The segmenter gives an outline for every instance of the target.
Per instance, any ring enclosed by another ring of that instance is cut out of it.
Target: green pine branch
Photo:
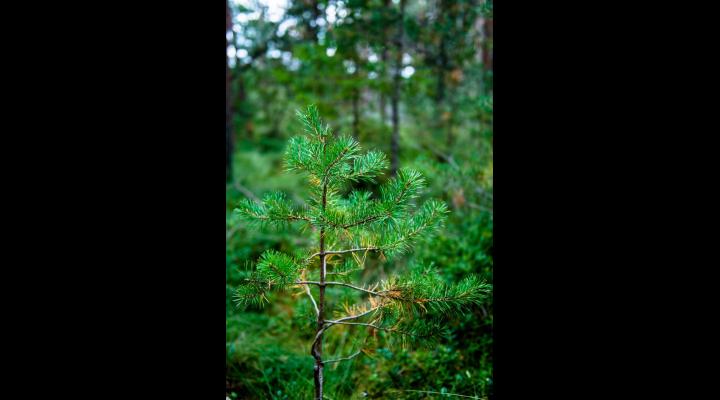
[[[295,221],[303,221],[310,222],[311,218],[302,212],[294,208],[290,200],[288,200],[285,194],[278,192],[273,192],[264,196],[261,202],[259,203],[249,199],[243,199],[233,211],[242,219],[248,222],[266,224],[284,224]]]

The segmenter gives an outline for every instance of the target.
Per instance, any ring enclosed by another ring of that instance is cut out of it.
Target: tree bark
[[[379,102],[380,121],[382,127],[385,127],[386,117],[386,100],[384,90],[381,85],[380,91]],[[382,62],[385,66],[387,57],[386,50],[383,50],[382,57]],[[383,79],[383,77],[380,78]]]
[[[403,53],[404,16],[405,6],[405,0],[400,0],[400,8],[397,33],[396,42],[397,51],[394,75],[394,82],[391,103],[392,101],[392,121],[391,148],[391,176],[396,176],[399,166],[399,103],[401,80],[401,76]]]
[[[380,114],[381,126],[384,127],[387,119],[386,116],[386,98],[385,93],[384,84],[386,80],[387,61],[387,57],[388,53],[386,44],[387,42],[387,27],[382,30],[382,41],[383,47],[381,53],[381,64],[382,66],[380,80],[381,84],[380,89],[380,110]],[[390,0],[383,0],[383,15],[386,17],[390,3]]]
[[[483,24],[483,46],[482,50],[483,66],[483,73],[485,79],[493,69],[492,45],[493,29],[493,18],[485,18]],[[489,86],[486,83],[485,87]],[[487,93],[490,91],[486,89]]]
[[[322,341],[323,341],[322,332],[325,321],[324,316],[326,265],[325,242],[325,228],[320,230],[320,249],[319,254],[321,267],[320,272],[320,281],[319,290],[317,328],[316,335],[320,335],[319,336],[310,352],[315,359],[314,372],[315,400],[323,400],[323,380]],[[327,196],[327,184],[323,184],[322,209],[325,212]]]

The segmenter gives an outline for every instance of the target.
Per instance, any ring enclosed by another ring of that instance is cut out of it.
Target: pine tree
[[[404,342],[433,340],[443,328],[442,318],[453,313],[463,313],[471,306],[481,304],[490,290],[490,285],[471,275],[455,285],[447,285],[432,268],[412,271],[404,276],[395,276],[369,285],[355,284],[348,279],[369,253],[374,253],[387,260],[407,252],[419,238],[426,237],[440,228],[448,211],[444,202],[430,199],[419,205],[413,205],[424,186],[424,178],[416,171],[402,167],[395,176],[380,186],[378,195],[374,197],[370,192],[349,190],[349,183],[362,181],[373,183],[389,165],[384,153],[376,151],[361,153],[359,144],[352,136],[334,135],[329,127],[321,122],[316,106],[297,113],[305,133],[290,139],[285,156],[286,169],[307,174],[311,195],[306,207],[298,208],[282,193],[269,193],[259,203],[245,198],[234,211],[246,222],[277,226],[298,223],[317,240],[317,246],[291,255],[268,249],[260,256],[255,269],[237,290],[235,300],[240,304],[262,304],[268,301],[267,293],[272,290],[302,288],[312,304],[318,322],[310,351],[314,360],[315,399],[323,399],[323,370],[325,364],[352,359],[362,352],[335,359],[323,359],[323,337],[327,330],[336,325],[353,325],[391,334]],[[325,293],[328,286],[358,291],[367,296],[365,302],[333,311],[345,313],[338,317],[330,317]],[[316,302],[311,290],[317,286],[319,295]],[[334,280],[327,280],[328,273],[339,277]]]

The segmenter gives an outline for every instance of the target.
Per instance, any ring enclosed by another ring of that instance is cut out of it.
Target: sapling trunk
[[[323,396],[323,366],[322,353],[323,331],[325,322],[324,317],[326,266],[325,241],[325,229],[320,230],[319,246],[320,250],[319,254],[321,267],[320,273],[319,300],[317,316],[317,323],[316,340],[311,352],[315,360],[314,372],[315,398],[318,400],[322,400]],[[323,184],[322,207],[323,212],[325,211],[327,198],[327,184]]]

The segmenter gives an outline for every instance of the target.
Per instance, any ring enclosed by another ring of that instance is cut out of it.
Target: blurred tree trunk
[[[439,43],[437,63],[437,78],[436,97],[435,97],[437,112],[441,117],[439,123],[439,130],[445,134],[446,144],[448,151],[453,141],[452,134],[452,129],[450,125],[451,110],[447,106],[447,90],[446,83],[449,66],[448,55],[448,45],[450,29],[455,22],[450,12],[450,0],[439,0],[439,6],[440,10],[439,19],[440,38]]]
[[[437,88],[435,94],[435,101],[438,105],[442,105],[443,100],[445,100],[445,72],[447,69],[447,50],[445,47],[445,33],[441,33],[440,44],[438,51],[437,85]]]
[[[405,0],[400,0],[399,9],[399,16],[397,26],[396,46],[397,50],[394,77],[394,82],[392,96],[392,121],[391,148],[391,176],[396,176],[399,166],[399,103],[401,80],[401,74],[403,59],[404,13],[405,15]]]
[[[237,139],[238,133],[235,127],[237,120],[242,122],[246,125],[240,130],[247,135],[247,139],[252,139],[252,125],[247,120],[247,110],[242,106],[245,99],[245,88],[243,76],[243,70],[239,54],[236,50],[234,60],[235,65],[230,72],[230,112],[231,118],[230,122],[231,128],[231,133],[234,143]],[[236,45],[238,42],[238,35],[233,29],[232,34],[232,43]]]
[[[482,50],[483,64],[483,77],[485,78],[491,75],[493,68],[492,46],[493,30],[493,18],[485,18],[483,24],[483,46]],[[485,87],[487,88],[491,86],[486,83]],[[488,94],[491,90],[487,90]]]
[[[439,37],[440,35],[439,41],[437,63],[437,73],[436,94],[435,98],[437,106],[440,106],[445,98],[445,77],[448,66],[447,43],[447,38],[449,26],[448,21],[450,17],[448,10],[448,0],[439,0],[439,13],[438,17]]]
[[[442,108],[442,105],[445,98],[445,74],[447,67],[447,55],[445,38],[445,34],[441,32],[441,37],[439,47],[439,53],[437,67],[437,77],[436,96],[435,100],[437,105],[439,109]]]
[[[317,19],[321,16],[321,12],[318,6],[319,4],[318,0],[306,0],[302,2],[306,6],[305,10],[309,9],[312,20],[307,21],[306,32],[304,39],[312,43],[316,43],[318,39],[319,26],[317,24]]]
[[[380,101],[379,107],[380,117],[381,126],[385,127],[386,118],[386,101],[384,91],[382,87],[380,89],[380,97],[379,101]],[[385,64],[387,59],[386,50],[383,50],[382,60],[383,64]]]
[[[232,165],[233,143],[233,138],[231,124],[232,120],[231,95],[231,78],[228,58],[226,54],[226,118],[225,122],[226,138],[226,181],[232,181]],[[226,33],[232,29],[232,15],[230,9],[229,3],[226,2]],[[226,51],[229,46],[229,43],[226,34]]]
[[[384,127],[387,119],[386,116],[386,100],[385,93],[384,84],[387,74],[386,72],[387,68],[387,58],[388,52],[386,44],[387,42],[387,27],[383,27],[382,40],[383,47],[381,53],[381,64],[382,66],[380,80],[381,84],[380,91],[380,114],[381,126]],[[390,0],[383,0],[383,16],[387,15],[390,4]]]

